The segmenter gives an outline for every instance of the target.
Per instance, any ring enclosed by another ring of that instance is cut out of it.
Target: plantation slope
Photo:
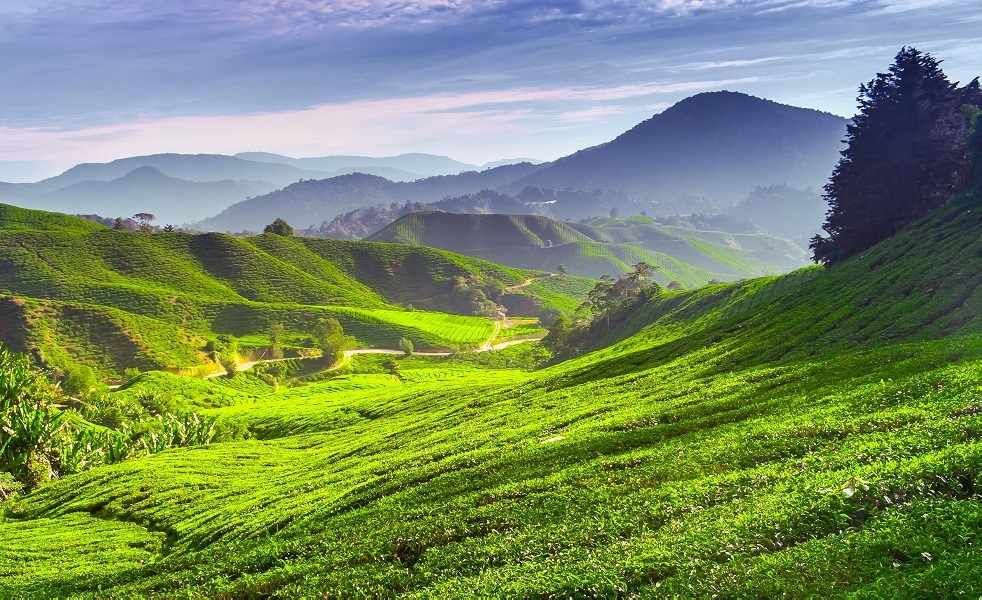
[[[686,287],[698,287],[712,280],[730,280],[787,272],[806,264],[804,252],[792,243],[762,234],[735,234],[701,231],[664,226],[644,217],[633,217],[625,220],[599,219],[586,223],[572,224],[532,215],[458,214],[435,212],[409,213],[371,236],[370,240],[437,247],[524,269],[555,271],[561,263],[572,273],[597,278],[605,275],[615,277],[632,270],[632,265],[642,261],[661,267],[655,278],[664,284],[674,280]]]
[[[171,451],[75,476],[36,491],[0,528],[6,553],[31,557],[15,571],[0,572],[0,584],[14,596],[101,595],[109,584],[115,594],[286,595],[415,595],[433,597],[628,594],[810,595],[864,589],[877,596],[911,584],[928,596],[970,591],[978,584],[971,534],[982,522],[975,493],[982,456],[982,418],[977,410],[982,346],[965,338],[960,342],[921,342],[706,376],[717,355],[712,349],[570,387],[539,376],[419,384],[334,393],[311,390],[223,410],[246,419],[266,440]],[[101,528],[101,538],[125,541],[133,557],[113,561],[116,546],[89,545],[85,554],[63,550],[77,538],[80,524]],[[62,570],[47,568],[56,557]]]
[[[14,206],[0,203],[0,229],[7,230],[34,230],[81,232],[99,231],[105,227],[90,221],[56,213],[51,213],[21,208]]]
[[[980,198],[978,194],[961,199],[861,256],[827,270],[816,268],[758,280],[660,295],[605,335],[614,345],[538,372],[471,371],[462,377],[412,378],[397,385],[372,378],[357,389],[327,382],[256,396],[253,401],[208,412],[241,420],[260,439],[173,450],[54,481],[17,503],[0,524],[0,566],[0,588],[12,596],[122,596],[522,597],[707,596],[975,596],[982,583],[977,537],[982,524],[982,362]],[[80,531],[92,531],[116,544],[93,543],[76,552]]]
[[[126,368],[187,371],[216,368],[206,350],[218,334],[229,334],[239,338],[241,351],[261,355],[268,350],[270,325],[283,324],[286,345],[311,347],[310,329],[318,318],[335,316],[362,347],[396,348],[401,337],[407,337],[422,350],[478,346],[486,341],[492,324],[481,319],[480,335],[465,336],[434,324],[448,317],[417,311],[412,317],[379,319],[365,312],[332,313],[327,307],[344,307],[398,312],[391,302],[441,310],[460,308],[452,296],[457,277],[479,276],[506,289],[501,301],[516,314],[535,314],[548,307],[571,311],[582,301],[583,286],[572,286],[573,298],[560,289],[524,285],[534,274],[430,248],[286,238],[269,234],[244,239],[218,234],[118,232],[78,218],[0,205],[0,292],[7,306],[1,317],[0,341],[32,353],[51,366],[88,365],[102,378],[117,379]]]
[[[579,232],[570,224],[540,216],[526,215],[483,214],[477,215],[440,212],[416,212],[408,214],[371,236],[370,240],[435,247],[462,253],[479,248],[510,246],[542,247],[548,240],[552,245],[580,241],[588,241],[588,237]]]
[[[786,275],[657,296],[621,323],[614,323],[609,331],[599,323],[583,350],[595,349],[625,340],[588,358],[594,369],[602,355],[612,365],[632,363],[626,356],[638,351],[638,360],[649,361],[654,357],[672,357],[711,346],[736,367],[790,358],[799,359],[852,348],[878,346],[903,341],[979,335],[982,331],[982,246],[978,233],[982,219],[975,207],[980,194],[963,196],[859,256],[827,272],[815,267]]]

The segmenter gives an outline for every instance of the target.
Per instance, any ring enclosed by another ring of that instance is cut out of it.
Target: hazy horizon
[[[283,0],[221,0],[165,5],[139,0],[122,5],[106,0],[78,0],[67,4],[41,0],[10,0],[0,11],[0,67],[13,84],[0,91],[6,111],[0,126],[0,181],[33,181],[60,173],[74,164],[165,152],[230,154],[259,150],[298,157],[344,154],[388,157],[413,151],[441,155],[474,165],[521,155],[548,161],[608,140],[681,99],[699,92],[726,89],[847,117],[853,116],[858,85],[886,68],[901,46],[913,45],[938,57],[952,81],[969,81],[982,47],[977,6],[966,0],[812,0],[806,1],[670,0],[630,3],[429,0],[422,2]]]

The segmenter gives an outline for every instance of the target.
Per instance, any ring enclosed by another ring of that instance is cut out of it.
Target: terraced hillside
[[[200,411],[238,419],[254,439],[175,450],[90,471],[47,484],[9,508],[0,524],[0,586],[9,596],[133,596],[512,597],[791,596],[934,597],[975,596],[982,585],[978,532],[982,524],[982,382],[982,187],[862,255],[833,267],[658,296],[594,345],[600,349],[539,371],[492,370],[446,362],[403,361],[400,373],[359,373],[286,390],[241,388],[229,405]]]
[[[410,337],[420,348],[480,345],[485,337],[464,340],[442,337],[432,323],[445,317],[418,310],[401,319],[369,319],[361,313],[336,312],[336,306],[403,312],[408,304],[418,309],[456,312],[466,309],[456,288],[458,278],[471,278],[501,292],[500,302],[517,314],[534,314],[548,306],[571,311],[589,286],[561,290],[525,284],[534,274],[439,250],[392,245],[282,237],[269,234],[244,239],[218,234],[120,232],[73,217],[0,205],[0,289],[4,327],[0,339],[16,349],[30,350],[54,366],[79,362],[92,366],[105,377],[115,377],[126,368],[184,370],[208,364],[207,346],[221,333],[241,337],[258,352],[270,342],[266,333],[273,324],[284,325],[286,346],[309,346],[312,323],[323,316],[336,316],[361,345],[395,347],[401,337]]]
[[[804,251],[790,242],[764,234],[735,234],[670,227],[641,216],[623,220],[603,219],[575,224],[529,215],[463,214],[421,212],[406,215],[369,238],[374,240],[436,247],[520,268],[553,271],[562,263],[574,274],[595,278],[605,275],[615,277],[631,270],[631,265],[642,261],[660,267],[654,277],[665,284],[673,280],[688,288],[704,285],[711,280],[729,281],[750,277],[783,273],[808,264]]]

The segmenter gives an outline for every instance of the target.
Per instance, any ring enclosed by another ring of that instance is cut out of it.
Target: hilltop
[[[405,215],[367,239],[436,247],[520,268],[555,271],[561,263],[573,274],[598,279],[604,275],[615,277],[631,270],[631,265],[643,261],[657,268],[654,278],[664,285],[674,281],[686,287],[697,287],[711,280],[723,281],[786,272],[809,264],[804,251],[789,242],[763,234],[735,234],[666,226],[645,217],[634,217],[624,220],[605,218],[582,223],[568,223],[534,215],[458,214],[435,212],[416,212]]]
[[[740,93],[721,91],[703,93],[687,98],[638,125],[609,142],[567,156],[509,185],[508,189],[516,192],[529,185],[587,190],[599,187],[624,188],[630,194],[655,203],[673,201],[684,194],[708,197],[722,204],[739,200],[755,187],[785,183],[791,186],[821,188],[838,159],[846,126],[846,119],[827,113],[785,105]]]

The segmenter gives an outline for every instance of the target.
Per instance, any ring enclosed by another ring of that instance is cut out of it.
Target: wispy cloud
[[[30,151],[29,138],[40,141],[31,155],[66,152],[39,140],[56,140],[85,161],[91,152],[159,151],[146,131],[153,130],[170,149],[186,150],[168,131],[152,129],[159,123],[187,126],[185,141],[203,141],[193,127],[230,137],[206,143],[208,148],[259,149],[284,142],[286,137],[260,128],[240,133],[207,123],[236,122],[243,128],[279,124],[301,139],[313,138],[296,123],[306,120],[352,134],[350,140],[320,132],[321,151],[306,143],[314,154],[366,145],[357,131],[375,130],[369,117],[355,107],[370,106],[384,112],[405,105],[386,121],[406,143],[459,144],[448,126],[478,129],[477,116],[505,127],[566,132],[556,148],[583,138],[599,142],[619,134],[644,107],[674,101],[693,92],[729,86],[777,100],[816,99],[812,107],[851,115],[855,87],[886,66],[902,44],[913,44],[929,52],[950,50],[944,66],[962,80],[976,72],[978,62],[967,44],[978,40],[978,0],[417,0],[5,0],[0,7],[0,76],[10,84],[0,87],[0,152]],[[353,128],[320,115],[327,109],[356,119]],[[515,146],[508,154],[545,154],[541,150]],[[424,135],[416,122],[439,128]]]
[[[498,91],[435,95],[321,105],[299,110],[231,116],[208,116],[147,119],[111,126],[90,127],[79,130],[59,130],[35,128],[0,128],[0,160],[44,157],[63,161],[84,152],[98,160],[110,160],[126,154],[169,152],[205,152],[232,153],[257,147],[256,132],[262,132],[262,149],[300,156],[336,152],[358,152],[378,155],[401,151],[408,147],[437,152],[456,146],[458,156],[482,162],[531,148],[536,155],[555,157],[578,149],[577,143],[597,143],[605,139],[592,135],[545,141],[541,134],[576,123],[602,124],[606,117],[631,115],[630,122],[649,116],[653,109],[663,109],[668,103],[650,104],[650,98],[661,94],[709,90],[749,80],[697,81],[673,84],[653,84],[592,89],[566,88],[544,89],[520,88]],[[613,101],[624,104],[595,107],[592,103]],[[561,110],[576,101],[585,109]]]

